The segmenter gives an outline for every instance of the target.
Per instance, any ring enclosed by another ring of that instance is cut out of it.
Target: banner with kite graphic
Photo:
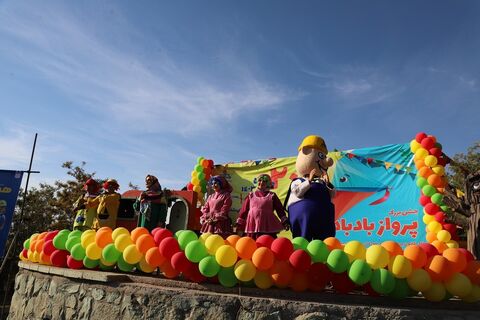
[[[328,156],[334,159],[334,164],[328,171],[329,178],[336,188],[337,192],[333,201],[335,205],[337,237],[340,241],[345,242],[355,239],[367,245],[392,240],[403,246],[413,243],[423,242],[425,238],[425,225],[422,219],[423,214],[422,207],[418,201],[420,193],[415,181],[416,170],[409,144],[394,144],[378,147],[355,149],[344,151],[329,152]],[[256,177],[263,173],[267,173],[271,176],[274,183],[274,191],[283,202],[286,196],[292,179],[296,178],[295,167],[296,157],[287,157],[226,164],[226,177],[232,185],[234,190],[232,194],[233,202],[231,214],[232,221],[235,221],[243,200],[256,186]]]

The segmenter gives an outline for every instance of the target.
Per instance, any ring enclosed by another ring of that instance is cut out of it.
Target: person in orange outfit
[[[109,179],[103,183],[104,192],[98,197],[99,203],[97,211],[97,219],[99,227],[109,227],[113,230],[116,226],[116,223],[121,196],[120,194],[116,192],[119,188],[118,182],[114,179]]]

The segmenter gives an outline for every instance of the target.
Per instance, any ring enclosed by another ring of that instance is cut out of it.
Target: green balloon
[[[201,156],[197,158],[197,164],[200,165],[201,165],[202,162],[205,158],[202,156]]]
[[[198,172],[197,177],[200,181],[204,180],[205,179],[205,175],[203,171],[202,172]]]
[[[385,269],[381,268],[373,271],[370,283],[373,290],[380,294],[384,294],[384,295],[388,294],[394,290],[396,282],[394,277],[392,273]]]
[[[193,241],[198,240],[198,237],[196,233],[190,230],[184,230],[178,237],[178,242],[181,249],[184,250],[189,243]]]
[[[292,241],[293,247],[294,245],[294,250],[300,249],[305,250],[307,250],[307,247],[309,243],[305,238],[301,237],[295,237]]]
[[[117,268],[122,271],[125,272],[130,272],[134,269],[135,265],[127,264],[129,263],[125,262],[122,255],[121,254],[117,261]]]
[[[192,262],[197,263],[199,262],[208,255],[207,249],[206,248],[203,243],[199,240],[194,240],[187,244],[185,248],[185,254],[188,260]]]
[[[424,195],[431,197],[432,195],[436,193],[436,188],[432,186],[428,185],[426,185],[422,187],[422,191]]]
[[[209,255],[201,260],[199,263],[199,269],[200,273],[206,277],[213,277],[213,276],[217,275],[220,270],[220,266],[217,262],[214,256]]]
[[[182,233],[186,230],[178,230],[176,233],[175,231],[174,238],[178,240],[179,237],[181,233]]]
[[[344,251],[339,249],[333,249],[328,256],[326,263],[328,267],[332,272],[337,273],[341,273],[345,272],[348,268],[349,264],[349,260],[348,257]]]
[[[418,176],[417,179],[416,184],[419,188],[423,188],[426,185],[428,185],[428,183],[427,179],[426,179],[422,177]]]
[[[116,263],[118,259],[122,254],[122,252],[118,251],[115,247],[114,243],[110,243],[103,248],[102,252],[102,256],[105,261],[111,263]]]
[[[71,232],[71,231],[67,229],[63,229],[57,234],[65,234],[69,235]]]
[[[68,239],[68,234],[70,233],[64,233],[60,232],[54,237],[53,242],[53,244],[56,249],[62,250],[66,250],[66,242]]]
[[[371,268],[366,261],[359,259],[357,259],[351,264],[348,273],[349,278],[356,284],[359,285],[363,285],[369,282],[371,278],[372,274],[372,270]]]
[[[221,285],[225,287],[231,287],[235,286],[238,282],[238,281],[234,273],[234,267],[224,268],[222,267],[218,273],[218,279]]]
[[[75,230],[71,232],[68,235],[68,239],[72,238],[73,237],[81,237],[82,233],[83,232],[79,230]]]
[[[85,256],[83,259],[83,263],[86,268],[92,269],[96,268],[99,264],[100,260],[95,260],[89,259],[89,258]]]
[[[406,279],[401,279],[395,278],[395,286],[392,292],[391,292],[387,295],[396,299],[403,299],[411,295],[411,290],[407,283]]]
[[[311,258],[313,263],[320,262],[325,263],[329,254],[329,252],[328,248],[322,240],[314,239],[316,240],[313,240],[307,245],[306,250],[309,254]]]
[[[72,246],[70,251],[71,255],[75,260],[79,260],[79,261],[84,259],[86,255],[85,249],[82,247],[81,243],[77,243]]]
[[[441,205],[443,201],[443,195],[439,193],[436,193],[431,196],[431,202],[438,205]]]
[[[203,172],[203,166],[199,164],[195,166],[195,171],[199,173],[202,172]]]
[[[30,239],[26,239],[23,244],[24,249],[27,249],[27,251],[30,247]]]
[[[99,262],[99,266],[100,270],[107,271],[113,270],[115,266],[115,265],[108,266],[103,264],[100,260]]]
[[[70,252],[71,252],[73,246],[77,244],[80,244],[81,240],[80,236],[75,236],[77,237],[72,237],[68,238],[68,239],[65,244],[65,248]]]

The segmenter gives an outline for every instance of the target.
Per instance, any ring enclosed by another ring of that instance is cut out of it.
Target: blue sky
[[[145,1],[17,1],[0,1],[0,169],[27,169],[35,132],[39,133],[33,170],[42,171],[31,178],[34,184],[66,179],[63,161],[87,162],[86,171],[96,171],[99,178],[117,178],[125,191],[129,182],[142,186],[146,173],[156,174],[163,186],[175,189],[186,185],[198,155],[219,163],[296,155],[296,149],[305,135],[316,134],[324,137],[329,148],[342,150],[408,142],[420,131],[435,135],[449,155],[462,152],[479,139],[480,107],[480,3],[476,1]]]

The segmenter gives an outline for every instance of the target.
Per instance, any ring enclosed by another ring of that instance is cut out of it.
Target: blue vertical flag
[[[22,179],[23,172],[19,171],[4,170],[0,170],[0,257],[3,257],[6,243],[8,236],[19,191]]]

